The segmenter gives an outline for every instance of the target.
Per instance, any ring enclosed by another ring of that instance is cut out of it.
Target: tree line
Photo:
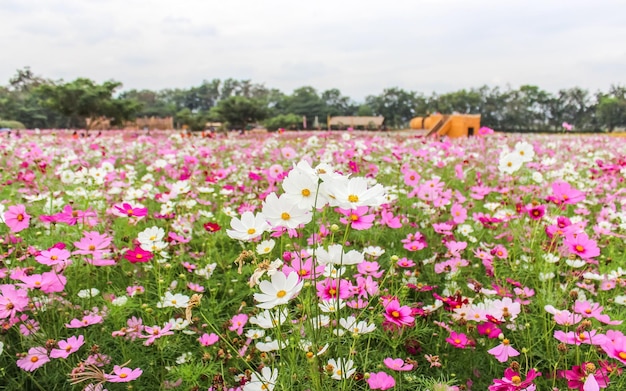
[[[334,88],[320,92],[310,85],[297,88],[290,94],[246,80],[225,79],[204,80],[200,85],[184,89],[138,90],[119,91],[123,84],[116,81],[107,81],[101,84],[85,78],[79,78],[70,82],[50,80],[36,75],[27,67],[17,71],[5,86],[0,86],[0,124],[21,124],[28,128],[85,128],[88,120],[103,117],[109,118],[112,126],[120,126],[126,121],[145,116],[172,117],[176,126],[197,130],[203,130],[207,122],[222,122],[229,129],[241,129],[260,123],[272,131],[279,128],[303,129],[305,117],[307,129],[326,128],[327,116],[384,116],[386,129],[406,128],[411,118],[436,112],[445,113],[480,114],[482,125],[501,131],[524,132],[550,132],[561,131],[563,122],[573,125],[574,130],[589,132],[612,131],[626,126],[626,87],[618,85],[611,86],[608,91],[591,92],[576,86],[551,93],[531,85],[524,85],[516,89],[485,86],[441,94],[433,93],[428,96],[420,92],[408,91],[398,87],[386,88],[380,94],[367,96],[363,102],[357,102]]]

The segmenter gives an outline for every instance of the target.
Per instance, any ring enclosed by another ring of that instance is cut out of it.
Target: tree
[[[228,123],[232,129],[244,129],[249,124],[265,119],[267,115],[267,109],[263,101],[242,97],[244,96],[233,96],[222,100],[218,103],[213,112],[217,115],[219,119]]]
[[[382,94],[377,96],[370,96],[366,97],[366,102],[372,109],[374,114],[384,116],[386,126],[397,128],[406,127],[411,119],[415,116],[415,109],[418,100],[416,92],[408,92],[397,87],[384,89]]]
[[[285,97],[283,104],[283,114],[292,113],[306,117],[309,125],[312,123],[315,116],[321,117],[326,114],[325,103],[314,88],[309,86],[305,86],[294,90],[293,95]]]
[[[295,130],[300,128],[302,124],[302,117],[296,114],[281,114],[277,116],[266,119],[263,124],[268,130],[273,131],[277,130],[280,128]]]
[[[115,81],[107,81],[100,85],[86,78],[79,78],[74,81],[66,83],[61,82],[57,84],[45,84],[36,88],[44,100],[44,105],[59,112],[66,117],[68,127],[81,127],[86,125],[87,119],[94,121],[99,118],[104,117],[110,120],[112,125],[120,125],[126,120],[132,119],[139,110],[141,105],[136,101],[131,99],[114,98],[113,94],[122,84]]]
[[[597,107],[596,115],[597,115],[599,124],[611,132],[617,127],[626,127],[626,99],[615,96],[610,96],[606,95],[600,97]]]

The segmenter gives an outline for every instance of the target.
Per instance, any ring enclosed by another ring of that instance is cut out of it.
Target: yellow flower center
[[[619,358],[623,360],[626,360],[626,352],[620,352],[618,355]]]
[[[285,290],[281,290],[277,292],[276,295],[279,298],[283,298],[286,294],[287,292]]]
[[[177,305],[177,301],[174,299],[170,301],[172,302],[171,303],[175,305],[176,303]]]
[[[37,362],[39,359],[37,356],[32,356],[34,357],[31,357],[30,361],[33,363]]]
[[[138,259],[142,259],[143,257],[143,255],[141,254],[136,254],[136,258]]]
[[[119,378],[125,378],[129,375],[125,373],[121,373],[119,376]]]
[[[392,311],[391,313],[392,317],[397,318],[401,317],[400,316],[400,313],[397,311]]]
[[[502,344],[505,345],[509,345],[510,343],[511,342],[507,339],[503,339]]]
[[[307,197],[311,195],[311,191],[308,189],[303,189],[301,192],[302,196]]]
[[[512,377],[511,380],[514,385],[518,385],[521,384],[521,380],[520,376],[515,375],[515,376]]]
[[[247,231],[248,234],[251,235],[255,233],[257,231],[253,228],[249,228]]]
[[[577,245],[576,244],[575,249],[578,252],[582,252],[584,251],[584,247],[581,245]]]
[[[354,203],[358,202],[359,201],[359,197],[356,195],[352,194],[348,196],[348,201]]]
[[[461,340],[459,339],[454,339],[454,342],[457,344],[461,344]]]
[[[59,258],[55,255],[53,255],[49,258],[52,260],[56,260]]]
[[[285,220],[289,220],[291,217],[289,213],[285,212],[284,211],[281,215],[281,219]]]
[[[351,214],[350,217],[351,220],[353,221],[357,221],[359,218],[359,216],[355,214]]]
[[[22,220],[23,222],[24,218],[23,214],[18,214],[20,215],[17,215],[16,219],[21,222]]]

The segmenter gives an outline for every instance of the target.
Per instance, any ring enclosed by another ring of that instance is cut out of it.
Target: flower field
[[[0,134],[0,389],[15,390],[357,390],[504,391],[625,389],[626,339],[623,320],[626,316],[625,240],[626,236],[626,139],[605,136],[559,135],[505,135],[484,131],[476,138],[443,141],[390,133],[328,132],[198,137],[162,132],[135,136],[114,131],[78,138],[59,132]]]

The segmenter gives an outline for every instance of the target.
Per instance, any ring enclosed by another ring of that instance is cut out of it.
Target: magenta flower
[[[137,263],[145,263],[150,261],[154,256],[151,252],[144,250],[139,246],[135,248],[127,250],[124,256],[129,262],[134,264]]]
[[[598,390],[601,388],[606,388],[608,385],[608,377],[599,369],[596,370],[595,364],[588,362],[584,362],[579,366],[573,366],[571,370],[563,371],[562,376],[567,379],[568,387],[571,389],[576,389],[580,391],[585,391]]]
[[[409,371],[413,369],[413,365],[411,364],[406,364],[403,359],[399,358],[396,359],[389,357],[385,359],[384,358],[383,362],[388,368],[397,371]]]
[[[133,208],[132,205],[131,205],[127,203],[123,203],[121,207],[117,206],[114,206],[115,208],[119,213],[128,217],[141,217],[146,216],[148,212],[148,208]]]
[[[4,221],[11,231],[15,233],[19,232],[29,227],[30,216],[26,212],[25,205],[19,204],[21,205],[10,206],[4,214]]]
[[[370,389],[375,390],[387,390],[394,387],[396,383],[394,378],[386,373],[381,371],[377,373],[370,373],[369,377],[367,380],[368,386],[369,384]]]
[[[385,306],[385,310],[384,314],[386,321],[401,327],[404,326],[412,326],[414,323],[414,317],[412,317],[412,309],[407,306],[401,306],[398,300],[394,298],[388,302]]]
[[[50,361],[50,358],[48,357],[46,349],[43,347],[34,347],[29,349],[28,353],[23,357],[17,361],[17,365],[20,369],[31,372],[42,366],[46,363]]]
[[[536,390],[536,386],[532,383],[535,378],[542,374],[534,369],[528,371],[526,380],[522,380],[521,375],[510,368],[506,368],[504,374],[506,376],[501,379],[494,379],[494,384],[488,387],[488,391],[532,391]]]
[[[484,335],[488,336],[488,338],[492,339],[497,338],[502,332],[497,326],[495,323],[489,322],[484,322],[486,323],[481,323],[477,325],[477,331],[478,331],[480,335]]]
[[[505,338],[503,339],[501,344],[489,350],[488,353],[493,355],[497,360],[501,362],[505,362],[511,357],[519,356],[520,353],[511,346],[509,340]]]
[[[132,381],[136,379],[142,375],[143,371],[139,368],[132,369],[115,365],[113,370],[113,374],[106,374],[105,377],[108,382],[127,382]]]
[[[458,333],[454,331],[452,331],[446,341],[453,346],[462,349],[466,348],[470,343],[470,342],[466,335],[462,333]]]
[[[58,342],[59,348],[52,349],[50,353],[50,358],[66,358],[72,353],[76,352],[84,343],[84,336],[79,334],[78,338],[74,336],[71,337],[66,340],[62,340]]]
[[[325,278],[327,279],[317,282],[316,286],[317,292],[317,296],[321,299],[326,301],[340,299],[346,299],[352,296],[351,290],[351,286],[349,281],[342,279],[339,280],[339,286],[337,286],[337,280],[333,278]]]
[[[613,339],[606,338],[606,339],[602,345],[602,349],[606,352],[608,356],[617,360],[626,366],[626,338],[623,334],[621,335],[615,335]]]

